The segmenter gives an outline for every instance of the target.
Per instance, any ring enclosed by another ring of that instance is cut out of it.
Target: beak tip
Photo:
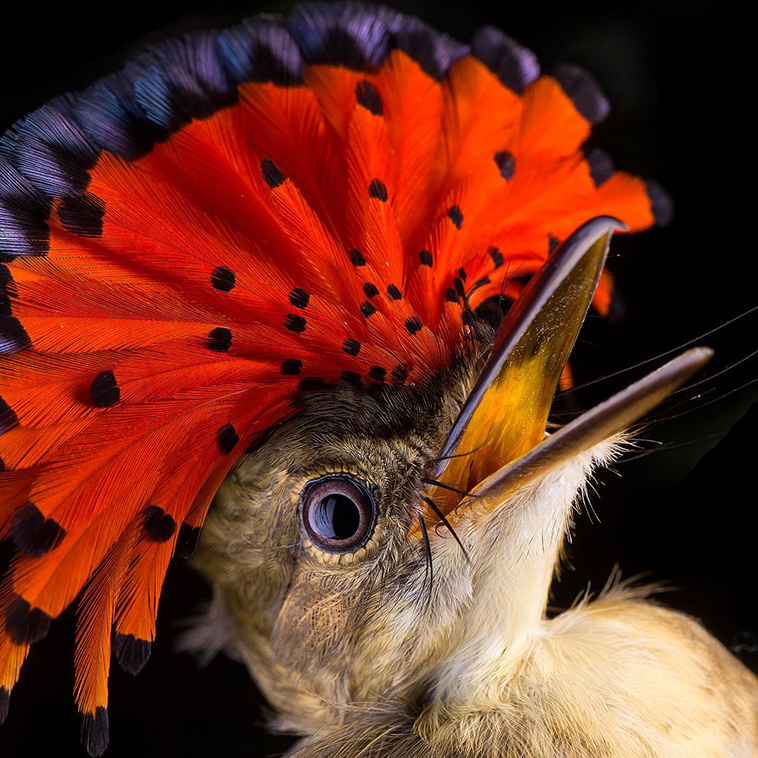
[[[613,233],[619,231],[627,231],[630,229],[629,225],[617,217],[609,215],[603,215],[591,220],[588,225],[596,226],[598,237],[606,233]]]
[[[703,363],[711,359],[714,354],[714,350],[706,346],[701,346],[693,348],[693,352],[697,354],[702,357]]]
[[[682,354],[679,358],[684,367],[689,367],[691,375],[708,363],[714,355],[714,350],[705,346],[699,346],[689,350]]]

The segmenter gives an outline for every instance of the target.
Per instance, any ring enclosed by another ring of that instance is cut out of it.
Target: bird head
[[[608,114],[608,103],[591,76],[569,64],[543,76],[532,52],[488,26],[464,45],[397,11],[349,3],[306,3],[285,19],[255,18],[224,30],[184,35],[149,48],[119,72],[30,113],[0,139],[0,537],[12,540],[15,559],[0,585],[0,723],[31,647],[73,602],[78,604],[74,688],[86,749],[100,756],[108,745],[108,678],[112,656],[128,673],[138,673],[150,656],[162,583],[172,558],[190,556],[203,529],[195,564],[214,586],[214,611],[232,620],[226,647],[245,660],[285,728],[308,735],[334,724],[368,724],[382,708],[410,713],[416,729],[436,729],[446,708],[482,714],[520,659],[522,641],[537,634],[571,514],[595,466],[612,459],[623,431],[701,365],[709,353],[692,351],[560,429],[547,427],[551,403],[589,304],[607,313],[612,288],[603,268],[612,230],[640,231],[671,217],[671,203],[658,185],[616,170],[607,155],[587,145],[592,126]],[[216,628],[196,637],[217,644]]]
[[[616,220],[598,217],[573,234],[529,284],[521,298],[494,329],[484,318],[473,323],[483,348],[462,352],[453,367],[421,384],[372,391],[348,387],[313,394],[297,417],[275,429],[241,459],[216,496],[194,563],[214,586],[216,613],[221,608],[234,619],[228,646],[245,661],[278,715],[280,727],[308,734],[350,721],[368,709],[407,709],[420,729],[440,729],[441,714],[457,708],[480,714],[497,705],[499,690],[517,671],[525,643],[544,622],[549,588],[576,505],[596,467],[614,459],[628,427],[683,382],[710,357],[705,348],[690,351],[560,429],[546,430],[552,399],[601,273]]]

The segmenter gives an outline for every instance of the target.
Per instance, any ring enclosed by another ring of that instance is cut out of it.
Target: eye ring
[[[354,552],[365,545],[373,533],[377,515],[377,506],[366,485],[347,475],[326,475],[307,483],[301,492],[299,510],[302,527],[313,544],[323,551],[331,553],[345,553]]]

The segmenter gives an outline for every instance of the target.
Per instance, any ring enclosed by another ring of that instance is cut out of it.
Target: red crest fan
[[[670,203],[657,185],[615,170],[605,153],[583,150],[593,124],[606,116],[608,105],[590,75],[570,65],[543,76],[533,55],[501,32],[486,27],[463,45],[393,10],[315,4],[301,6],[287,19],[254,18],[224,31],[184,35],[155,46],[84,91],[62,96],[17,122],[0,140],[0,536],[13,540],[18,551],[0,592],[0,719],[30,647],[78,596],[75,697],[90,753],[100,755],[107,742],[107,682],[111,651],[126,670],[138,672],[149,655],[162,583],[171,558],[191,554],[214,494],[239,457],[268,430],[293,415],[306,394],[345,383],[370,393],[401,384],[421,386],[478,338],[472,313],[493,295],[512,302],[558,244],[592,217],[613,216],[635,231],[668,219]],[[604,315],[610,306],[612,284],[605,274],[593,304]]]

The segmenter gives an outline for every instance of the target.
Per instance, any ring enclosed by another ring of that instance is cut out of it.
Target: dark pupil
[[[360,525],[360,512],[356,504],[349,498],[341,494],[333,493],[322,499],[316,509],[314,523],[316,530],[325,538],[336,540],[345,540],[351,538],[358,532]]]

